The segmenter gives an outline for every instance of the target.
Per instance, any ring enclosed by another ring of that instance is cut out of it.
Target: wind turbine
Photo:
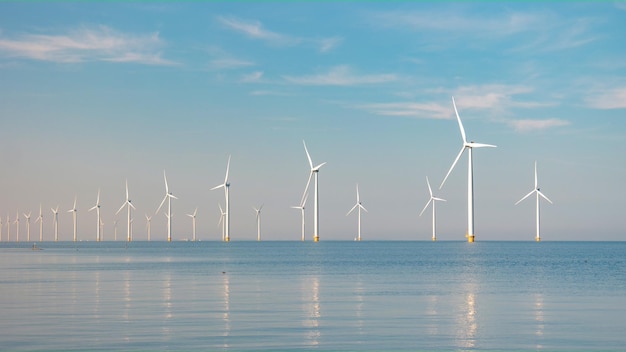
[[[102,221],[101,219],[100,212],[100,190],[99,188],[97,195],[97,200],[95,206],[89,209],[88,211],[91,211],[95,209],[97,214],[97,226],[96,241],[99,242],[101,241],[101,234],[100,225]]]
[[[68,212],[71,212],[73,216],[73,222],[74,228],[73,237],[73,241],[76,242],[77,240],[77,216],[76,199],[76,195],[75,198],[74,204],[72,209],[68,210]]]
[[[515,202],[515,206],[534,193],[536,194],[536,236],[535,240],[538,242],[541,240],[540,235],[540,205],[539,201],[541,196],[551,204],[553,204],[551,200],[546,197],[540,190],[538,186],[537,169],[537,164],[535,160],[534,178],[535,177],[534,189],[516,203]]]
[[[150,241],[151,239],[151,217],[146,214],[145,215],[147,223],[146,228],[147,226],[147,240]]]
[[[497,147],[493,145],[477,143],[473,141],[467,142],[465,131],[457,110],[454,98],[452,97],[453,104],[460,130],[463,144],[461,149],[448,172],[440,186],[440,190],[442,188],[446,180],[463,153],[467,148],[468,152],[468,198],[467,202],[468,206],[468,223],[466,236],[469,242],[474,242],[475,237],[474,228],[474,203],[473,198],[474,194],[473,189],[473,163],[472,154],[473,148],[490,147]]]
[[[308,188],[310,184],[311,178],[314,174],[314,225],[313,238],[314,242],[319,242],[319,203],[318,180],[318,174],[319,170],[326,162],[320,164],[314,167],[309,153],[306,147],[306,143],[303,141],[304,147],[308,160],[311,170],[308,181],[303,194],[303,200],[308,191]],[[303,201],[301,204],[304,205]]]
[[[263,205],[262,204],[259,208],[253,207],[253,208],[256,213],[257,231],[257,241],[261,241],[261,217],[260,219],[261,210],[263,207]]]
[[[2,240],[2,232],[3,224],[2,217],[0,217],[0,243]]]
[[[357,229],[358,229],[356,241],[361,241],[361,210],[365,210],[367,213],[367,211],[362,205],[360,199],[358,184],[356,186],[356,190],[357,198],[356,203],[350,210],[346,215],[347,216],[353,211],[357,208],[358,214],[358,224]]]
[[[16,213],[16,218],[14,222],[16,225],[16,242],[19,242],[19,210],[17,210]]]
[[[118,220],[116,220],[118,219],[114,220],[114,241],[117,241],[117,226]]]
[[[7,222],[6,220],[7,226],[7,242],[10,242],[10,230],[11,226],[10,217],[7,213]]]
[[[131,210],[131,206],[134,210],[135,208],[130,199],[129,200],[128,184],[126,179],[126,198],[123,204],[122,205],[115,214],[116,216],[126,205],[127,209],[127,241],[130,242],[132,241],[132,229]]]
[[[196,239],[196,222],[197,206],[193,214],[188,214],[186,215],[192,218],[192,239],[195,243]]]
[[[103,222],[100,218],[100,232],[101,236],[100,237],[100,241],[103,241],[104,240],[103,236],[104,232],[104,220]]]
[[[38,218],[35,221],[40,223],[39,230],[40,237],[39,235],[39,241],[42,242],[43,240],[43,220],[42,207],[40,202],[40,210]]]
[[[225,241],[225,227],[224,220],[225,214],[226,214],[221,206],[222,205],[218,203],[218,206],[220,210],[220,218],[218,222],[218,227],[221,223],[222,227],[222,241]]]
[[[431,203],[432,201],[432,241],[436,241],[436,207],[435,205],[436,201],[446,201],[445,199],[434,197],[432,191],[429,181],[428,177],[426,177],[430,197],[428,201],[423,209],[419,215],[420,217]]]
[[[57,242],[58,240],[58,212],[59,206],[58,204],[55,210],[55,208],[51,208],[51,212],[52,211],[54,215],[53,219],[54,227],[54,233],[55,233],[54,237],[54,241]]]
[[[298,206],[293,206],[290,208],[302,210],[301,211],[301,225],[302,229],[301,234],[301,241],[305,241],[305,211],[304,213],[305,208],[305,204],[308,197],[308,193],[307,193],[304,198],[302,203]]]
[[[31,212],[27,213],[29,214],[23,213],[23,214],[26,220],[27,224],[27,242],[30,242],[30,224]]]
[[[224,236],[223,240],[229,243],[230,239],[230,214],[229,193],[229,189],[230,185],[228,177],[229,175],[229,168],[231,156],[229,155],[226,172],[225,176],[224,183],[221,184],[210,189],[215,190],[220,188],[224,188],[225,194],[225,202],[224,225]]]
[[[167,241],[171,243],[171,230],[172,226],[171,221],[172,216],[171,211],[171,199],[179,199],[173,195],[169,190],[165,172],[165,170],[164,169],[164,173],[165,187],[166,193],[161,203],[155,212],[156,213],[158,213],[161,208],[166,200],[168,201],[168,211],[166,215],[167,219]]]

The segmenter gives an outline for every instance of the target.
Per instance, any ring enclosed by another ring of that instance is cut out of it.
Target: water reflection
[[[171,320],[173,316],[172,309],[172,280],[170,272],[165,272],[163,280],[163,318],[164,318],[162,330],[165,339],[168,340],[171,338]]]
[[[478,325],[477,320],[476,295],[477,288],[476,283],[472,280],[464,285],[463,290],[464,299],[461,301],[457,318],[457,335],[458,345],[461,347],[471,349],[476,347],[476,336]]]
[[[302,292],[311,294],[310,298],[306,294],[303,300],[304,304],[304,310],[305,316],[304,325],[307,329],[305,337],[308,345],[313,346],[318,346],[321,333],[319,328],[321,315],[321,309],[319,291],[319,278],[316,276],[305,278],[304,285]]]
[[[535,335],[538,339],[536,347],[538,349],[544,348],[539,342],[542,337],[543,337],[545,324],[544,318],[544,298],[542,294],[534,294],[534,307],[533,311],[536,324]]]
[[[224,343],[223,348],[229,348],[228,339],[230,335],[231,329],[230,304],[230,282],[228,274],[223,273],[222,277],[223,287],[223,310],[222,319],[224,323],[224,332],[223,330]]]
[[[429,317],[428,321],[430,322],[427,327],[427,333],[431,336],[435,336],[439,334],[439,327],[438,329],[439,324],[437,323],[439,315],[438,306],[438,295],[432,295],[427,297],[426,315]]]

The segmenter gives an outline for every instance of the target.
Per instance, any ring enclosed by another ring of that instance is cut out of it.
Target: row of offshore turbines
[[[462,146],[459,152],[439,187],[441,189],[462,155],[466,150],[468,155],[467,196],[467,228],[466,237],[469,243],[475,241],[474,224],[473,149],[487,147],[495,148],[495,145],[485,144],[467,140],[464,128],[457,110],[454,98],[452,100],[462,139]],[[299,205],[291,207],[301,210],[301,240],[305,241],[305,214],[304,210],[309,196],[309,188],[313,179],[313,242],[319,241],[319,200],[318,179],[319,171],[326,162],[314,166],[305,142],[303,141],[304,148],[310,168],[309,176]],[[230,207],[229,190],[230,186],[229,177],[230,155],[227,164],[224,182],[210,189],[213,190],[224,189],[225,209],[219,203],[220,215],[219,223],[222,231],[222,241],[230,242]],[[540,197],[552,203],[539,189],[537,175],[537,165],[535,161],[534,178],[534,188],[516,203],[516,205],[532,195],[536,195],[536,241],[540,241]],[[167,211],[164,213],[167,219],[167,242],[172,241],[172,210],[171,203],[172,199],[177,199],[169,189],[166,175],[164,170],[165,196],[155,212],[157,215],[167,200]],[[129,197],[128,183],[126,180],[126,197],[124,202],[115,214],[119,214],[126,206],[127,213],[127,241],[133,241],[132,222],[133,224],[132,212],[135,208]],[[446,200],[434,196],[429,179],[426,179],[430,197],[419,215],[423,214],[430,205],[432,205],[432,240],[436,241],[436,202]],[[361,202],[357,183],[356,190],[356,202],[345,216],[357,210],[357,235],[355,240],[361,241],[361,210],[367,211]],[[103,241],[102,235],[104,223],[100,215],[100,190],[98,191],[96,203],[89,211],[95,210],[97,216],[96,241]],[[3,238],[3,225],[6,225],[7,235],[7,241],[11,241],[11,220],[8,214],[5,223],[0,219],[0,242]],[[54,241],[58,241],[58,224],[59,206],[51,209],[53,215]],[[77,210],[75,197],[73,208],[67,211],[73,214],[73,241],[77,241]],[[257,227],[257,240],[261,241],[261,207],[255,208]],[[43,212],[40,204],[39,215],[36,219],[39,224],[39,241],[44,241],[43,234]],[[192,219],[192,240],[196,242],[196,223],[197,207],[192,214],[186,214]],[[13,222],[16,227],[16,235],[15,240],[19,242],[20,226],[20,215],[18,211]],[[27,227],[27,241],[31,242],[30,233],[30,226],[31,212],[22,214],[26,221]],[[152,217],[146,214],[147,240],[151,240],[151,230],[150,225]],[[117,220],[114,220],[114,239],[117,240]]]

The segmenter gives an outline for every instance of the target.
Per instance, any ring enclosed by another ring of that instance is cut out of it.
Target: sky
[[[263,240],[300,240],[300,211],[289,207],[299,205],[310,171],[303,145],[305,140],[314,164],[327,162],[319,172],[320,240],[353,240],[357,229],[356,214],[345,215],[356,202],[356,184],[366,211],[362,213],[362,240],[430,240],[431,210],[419,215],[429,198],[426,177],[430,179],[434,194],[448,201],[437,203],[437,239],[464,241],[467,225],[467,155],[462,156],[441,190],[440,185],[463,144],[451,101],[453,96],[469,140],[498,146],[474,151],[475,240],[533,240],[535,235],[535,199],[513,205],[534,188],[533,162],[537,162],[540,188],[554,203],[541,202],[542,240],[626,240],[626,148],[626,2],[415,2],[411,1],[143,2],[0,2],[0,211],[3,242],[7,235],[7,216],[11,224],[11,240],[15,240],[15,216],[20,211],[20,240],[26,239],[24,213],[31,212],[31,237],[39,237],[36,219],[42,204],[45,240],[53,239],[52,208],[59,205],[60,240],[72,240],[72,204],[77,197],[78,240],[95,240],[97,219],[93,207],[100,189],[105,241],[113,239],[116,219],[118,239],[126,238],[125,210],[115,215],[125,199],[125,180],[133,203],[133,239],[146,240],[146,214],[152,216],[152,240],[166,240],[166,217],[155,213],[165,193],[164,170],[173,195],[173,240],[191,238],[191,214],[197,206],[197,237],[203,241],[221,239],[219,203],[224,204],[224,191],[209,189],[222,183],[230,155],[231,240],[257,240],[255,207],[263,206],[261,218]],[[313,196],[306,203],[306,239],[312,239]]]

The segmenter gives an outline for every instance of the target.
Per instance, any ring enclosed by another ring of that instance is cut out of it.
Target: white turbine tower
[[[40,226],[39,227],[39,241],[42,242],[43,240],[43,220],[42,207],[40,202],[40,210],[38,218],[37,217],[36,222],[39,222]]]
[[[71,212],[73,216],[73,223],[74,227],[73,234],[73,241],[76,242],[77,240],[77,216],[76,199],[76,195],[75,198],[74,204],[72,209],[68,210],[68,212]]]
[[[131,212],[131,208],[136,209],[129,198],[128,184],[126,179],[126,198],[124,202],[115,214],[117,215],[126,205],[127,209],[127,241],[130,242],[132,241],[132,227]]]
[[[118,219],[114,220],[114,241],[117,241],[117,226],[118,220],[116,220]]]
[[[468,223],[466,236],[469,242],[474,242],[475,237],[474,228],[474,203],[473,198],[474,194],[473,189],[473,163],[472,154],[473,148],[490,147],[497,147],[493,145],[477,143],[473,141],[467,142],[465,132],[455,104],[454,98],[452,98],[454,108],[461,134],[463,145],[447,174],[440,186],[440,190],[442,188],[446,180],[456,164],[465,150],[468,150],[468,198],[467,202],[468,208]]]
[[[16,225],[16,242],[19,242],[19,222],[20,224],[19,217],[19,211],[20,210],[16,211],[16,218],[14,222]]]
[[[318,174],[319,170],[326,162],[320,164],[314,167],[309,153],[306,146],[306,144],[303,140],[304,147],[308,160],[311,169],[308,181],[303,194],[303,201],[305,196],[308,192],[308,188],[310,184],[311,178],[314,174],[314,224],[313,238],[314,242],[319,242],[319,203],[318,180]],[[303,202],[300,204],[304,205]]]
[[[259,208],[253,207],[254,210],[256,214],[257,230],[257,241],[261,241],[261,220],[260,213],[261,215],[261,210],[263,207],[263,205],[262,204]]]
[[[301,241],[305,241],[305,204],[308,197],[308,193],[307,193],[304,198],[302,203],[298,206],[292,206],[291,208],[295,209],[299,209],[301,212]]]
[[[197,207],[196,207],[193,214],[187,214],[187,216],[191,217],[192,221],[192,241],[196,242],[196,221]]]
[[[515,206],[534,193],[536,194],[536,236],[535,240],[538,242],[541,240],[540,235],[540,206],[539,197],[541,196],[551,204],[553,202],[545,196],[540,190],[538,186],[537,169],[537,164],[535,160],[534,183],[534,189],[521,199],[517,203],[516,201]]]
[[[103,241],[104,240],[103,236],[104,232],[104,221],[100,220],[100,235],[101,233],[100,237],[100,241]]]
[[[7,222],[6,220],[7,226],[7,242],[10,242],[10,230],[11,226],[10,217],[7,213]]]
[[[434,197],[432,191],[429,181],[428,177],[426,177],[427,183],[428,188],[430,197],[428,201],[423,209],[419,215],[421,218],[421,216],[430,204],[432,203],[432,241],[436,241],[436,204],[435,206],[436,201],[446,201],[445,199]]]
[[[100,190],[98,190],[96,204],[91,208],[88,211],[96,210],[97,218],[97,226],[96,237],[96,241],[99,242],[101,241],[101,222],[102,222],[100,214]]]
[[[164,170],[164,175],[165,187],[166,193],[161,203],[155,212],[155,214],[158,213],[161,208],[166,200],[168,201],[168,211],[166,215],[167,219],[167,242],[171,242],[172,238],[171,235],[172,225],[171,221],[172,217],[171,210],[171,199],[179,199],[173,195],[169,190],[165,172]]]
[[[150,241],[151,241],[151,217],[146,214],[145,215],[147,223],[146,227],[147,229],[147,240]]]
[[[221,224],[222,226],[222,241],[225,241],[225,225],[224,220],[225,214],[226,214],[221,206],[222,205],[218,203],[218,206],[220,210],[220,218],[218,222],[218,228]]]
[[[211,190],[215,190],[220,188],[224,188],[225,196],[225,207],[224,220],[223,218],[224,224],[224,235],[223,241],[230,242],[230,214],[229,193],[229,189],[230,185],[228,177],[229,175],[229,168],[231,156],[229,155],[226,172],[225,176],[224,183],[211,188]]]
[[[54,233],[54,241],[57,242],[58,240],[58,218],[59,206],[58,204],[55,210],[55,208],[51,208],[52,213],[53,211],[54,217],[53,215]]]
[[[23,213],[24,218],[25,217],[27,225],[27,242],[30,242],[30,224],[31,212],[27,213],[29,214]]]
[[[2,217],[0,217],[0,242],[2,241],[2,237],[3,225],[4,225],[2,219]]]
[[[356,239],[357,241],[361,241],[361,210],[365,210],[367,213],[367,211],[362,205],[360,198],[358,184],[356,186],[356,192],[357,196],[356,203],[350,210],[346,215],[347,216],[353,211],[357,208],[358,215],[357,219],[358,219],[357,233],[357,237]]]

